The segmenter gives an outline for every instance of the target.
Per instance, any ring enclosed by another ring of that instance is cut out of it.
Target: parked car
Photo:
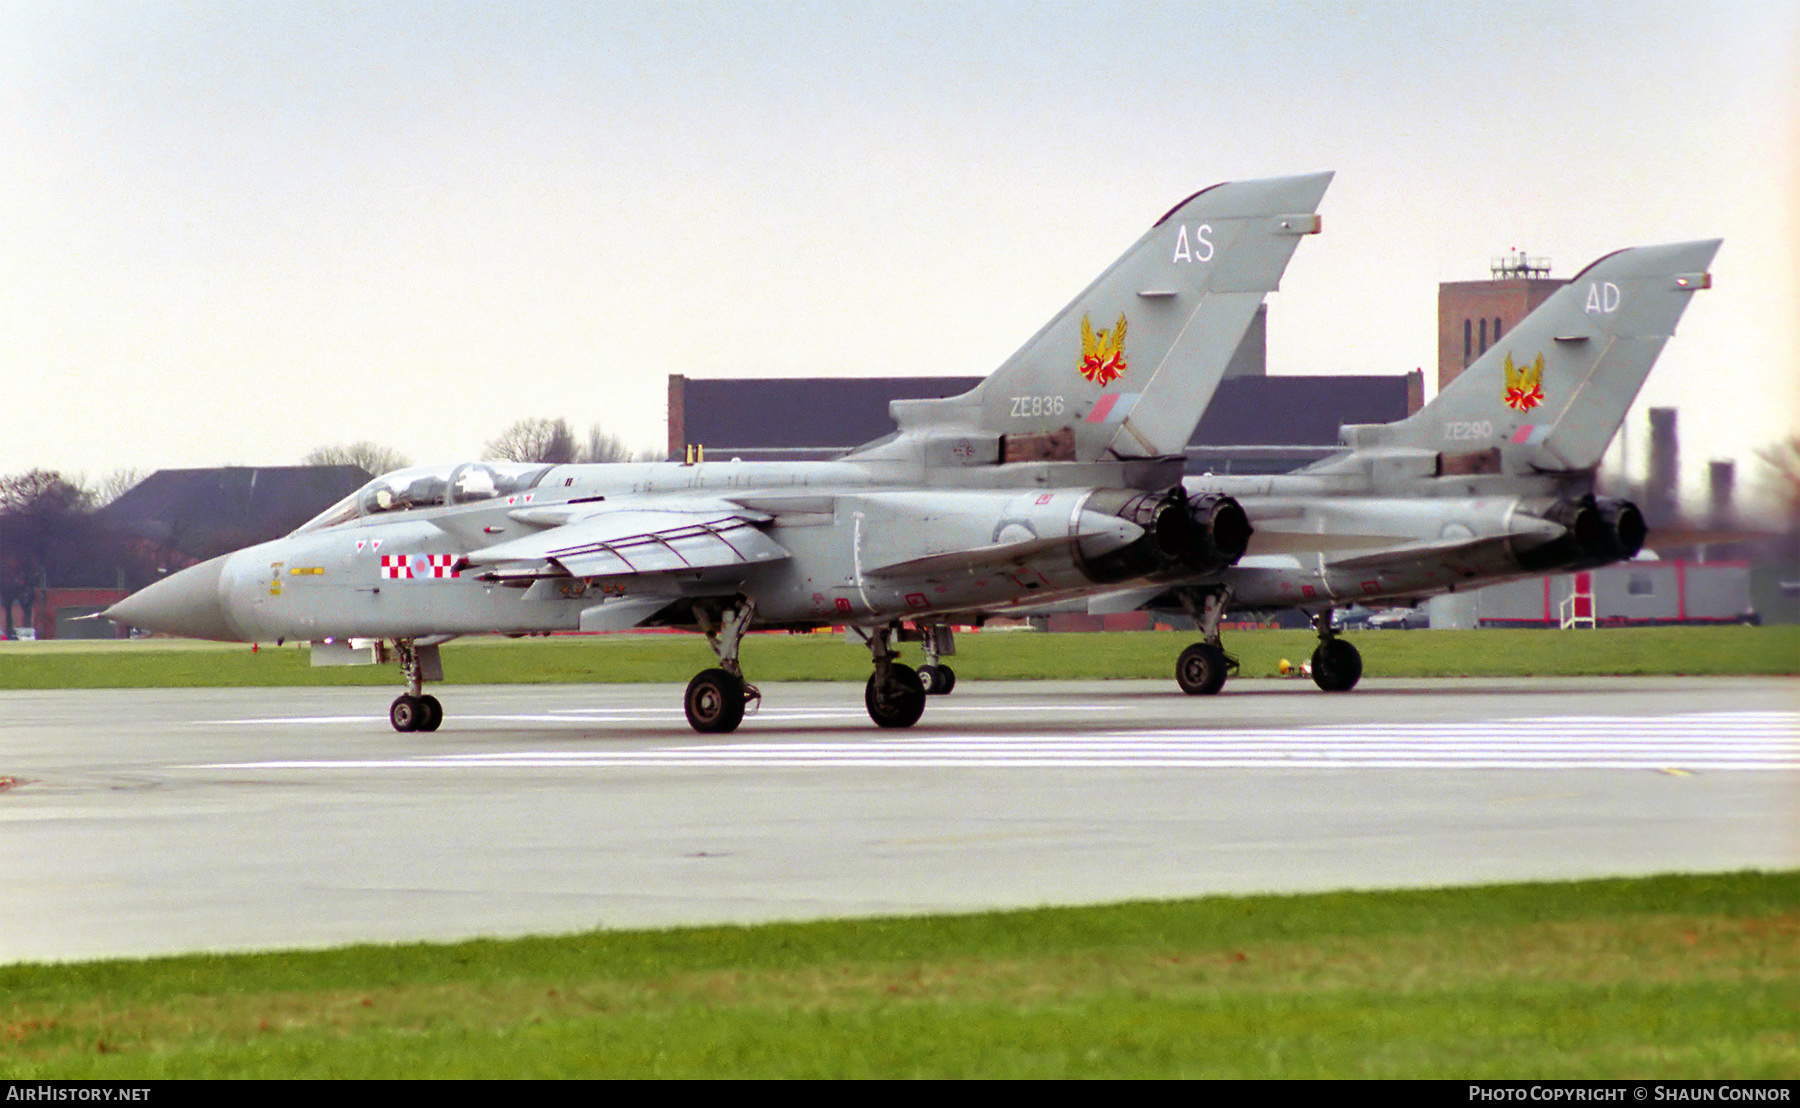
[[[1370,625],[1370,620],[1375,614],[1375,610],[1359,605],[1353,605],[1348,608],[1333,610],[1333,627],[1341,631],[1367,629]]]
[[[1416,608],[1392,608],[1376,612],[1368,618],[1367,625],[1370,629],[1395,629],[1404,630],[1428,628],[1430,625],[1429,616],[1424,610]]]

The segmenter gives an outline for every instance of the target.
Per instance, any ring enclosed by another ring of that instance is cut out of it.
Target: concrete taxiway
[[[1220,697],[1185,698],[1166,682],[962,683],[909,731],[880,731],[865,717],[860,684],[765,685],[764,708],[732,736],[697,737],[681,719],[679,686],[440,687],[449,718],[436,734],[396,734],[386,724],[387,691],[371,688],[0,692],[0,963],[559,932],[588,929],[918,913],[1231,893],[1391,887],[1800,866],[1800,680],[1635,678],[1629,679],[1366,681],[1354,694],[1324,695],[1301,681],[1234,681]]]

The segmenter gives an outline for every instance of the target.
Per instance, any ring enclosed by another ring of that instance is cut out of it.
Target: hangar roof
[[[110,525],[199,559],[283,535],[367,482],[371,476],[358,466],[288,466],[158,470],[108,504],[102,513]]]
[[[670,429],[671,456],[681,456],[683,443],[701,444],[712,458],[734,455],[765,460],[831,458],[894,431],[887,404],[894,399],[956,396],[977,385],[980,377],[705,379],[671,378]],[[1415,374],[1348,376],[1246,376],[1223,379],[1190,442],[1189,455],[1200,468],[1220,468],[1222,459],[1267,458],[1253,469],[1288,468],[1327,454],[1338,445],[1341,424],[1392,422],[1410,414]]]

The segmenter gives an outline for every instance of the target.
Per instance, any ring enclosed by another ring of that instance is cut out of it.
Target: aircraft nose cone
[[[237,642],[243,637],[229,621],[221,596],[221,586],[226,557],[222,556],[178,572],[141,590],[111,606],[102,615],[116,623],[185,637]]]

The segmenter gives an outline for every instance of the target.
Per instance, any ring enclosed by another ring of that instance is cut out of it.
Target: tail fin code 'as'
[[[1400,448],[1439,452],[1456,473],[1457,459],[1465,459],[1463,472],[1577,471],[1596,467],[1694,292],[1710,286],[1709,267],[1720,239],[1621,250],[1591,263],[1478,358],[1416,414],[1395,424],[1346,426],[1345,443],[1356,449]]]
[[[1100,277],[975,389],[961,396],[938,400],[897,400],[889,407],[903,437],[953,435],[989,444],[980,453],[991,461],[1096,459],[1180,455],[1266,293],[1276,288],[1300,237],[1320,230],[1316,209],[1333,174],[1329,173],[1229,183],[1202,190],[1169,212]]]

